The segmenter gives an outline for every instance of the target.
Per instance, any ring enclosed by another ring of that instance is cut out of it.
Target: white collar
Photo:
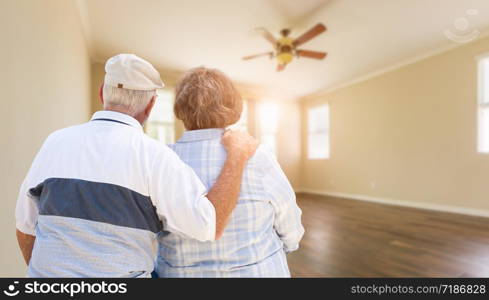
[[[102,121],[113,121],[113,122],[125,124],[135,128],[143,132],[143,128],[141,124],[137,120],[130,116],[119,112],[103,110],[104,111],[98,111],[94,113],[91,119],[91,121],[97,120]]]

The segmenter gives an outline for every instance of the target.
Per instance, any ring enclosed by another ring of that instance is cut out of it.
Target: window
[[[489,55],[479,60],[479,65],[478,96],[478,151],[481,153],[489,153]]]
[[[239,120],[234,124],[228,127],[231,129],[234,129],[247,131],[248,115],[248,104],[246,100],[244,100],[243,103],[243,108],[242,113]]]
[[[276,137],[278,126],[278,106],[273,103],[264,103],[260,105],[259,110],[260,129],[261,135],[261,142],[271,150],[275,154],[277,154],[277,142]]]
[[[174,97],[172,92],[163,90],[164,91],[158,91],[158,96],[152,111],[145,126],[145,130],[147,134],[151,137],[156,139],[166,144],[173,143],[174,141],[174,125],[173,102],[173,97]]]
[[[329,158],[330,154],[330,144],[329,121],[329,105],[328,104],[319,106],[308,109],[308,159],[325,159]]]

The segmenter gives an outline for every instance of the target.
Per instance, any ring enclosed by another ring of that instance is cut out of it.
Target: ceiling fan
[[[301,49],[296,48],[298,47],[314,38],[328,29],[323,24],[319,23],[297,38],[294,39],[289,37],[290,29],[283,29],[280,31],[281,37],[277,39],[267,30],[264,28],[260,28],[263,37],[272,44],[274,48],[273,51],[246,56],[241,59],[248,60],[264,56],[269,56],[271,59],[275,57],[277,61],[277,71],[281,71],[285,69],[286,65],[292,61],[294,57],[303,57],[315,59],[324,59],[328,53]]]

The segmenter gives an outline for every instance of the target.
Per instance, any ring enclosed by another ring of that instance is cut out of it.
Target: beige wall
[[[307,149],[304,144],[301,188],[308,190],[363,195],[407,201],[455,206],[485,210],[489,210],[489,155],[476,153],[477,115],[476,103],[477,91],[477,66],[474,57],[489,50],[489,37],[365,81],[326,94],[307,97],[303,103],[303,118],[308,107],[329,101],[331,114],[331,158],[327,160],[308,160],[305,156]],[[306,142],[306,126],[303,122],[303,137]]]
[[[89,115],[90,71],[90,64],[79,18],[74,1],[55,0],[30,1],[26,0],[0,0],[0,34],[2,42],[0,49],[0,90],[2,90],[2,117],[0,121],[2,144],[0,159],[1,170],[0,181],[4,204],[0,212],[0,224],[2,240],[0,251],[0,276],[25,276],[25,266],[18,249],[15,237],[15,228],[14,213],[18,189],[37,151],[49,133],[60,128],[85,121]]]
[[[97,111],[102,110],[102,104],[99,98],[99,90],[104,80],[105,73],[104,66],[103,64],[97,63],[92,63],[91,66],[91,96],[90,101],[91,99],[90,105],[91,113],[93,113]]]

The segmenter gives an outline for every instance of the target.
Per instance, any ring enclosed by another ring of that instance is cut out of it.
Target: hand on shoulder
[[[229,156],[240,156],[247,161],[255,152],[259,144],[258,140],[248,134],[247,132],[238,130],[226,130],[223,136],[221,141]]]

